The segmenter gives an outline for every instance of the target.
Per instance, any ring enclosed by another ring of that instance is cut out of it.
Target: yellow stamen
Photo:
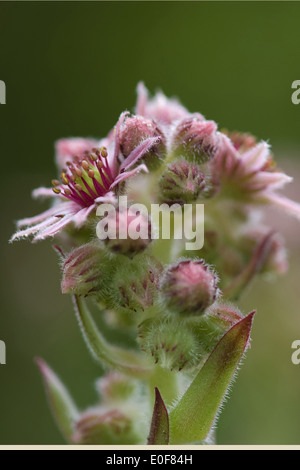
[[[107,158],[108,154],[106,147],[101,147],[100,149],[101,155],[103,158]]]
[[[87,161],[85,160],[83,160],[82,163],[82,168],[87,171],[89,169],[89,165]]]

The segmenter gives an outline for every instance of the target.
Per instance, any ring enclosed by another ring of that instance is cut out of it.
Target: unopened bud
[[[225,304],[225,305],[215,302],[207,311],[206,315],[189,317],[185,321],[186,326],[190,328],[190,329],[196,337],[203,350],[202,354],[203,358],[211,353],[223,336],[237,323],[244,317],[240,310],[230,304]]]
[[[61,285],[62,293],[82,295],[85,296],[97,292],[102,281],[101,262],[103,258],[103,250],[93,243],[90,243],[74,249],[66,258],[63,265],[63,276]]]
[[[170,370],[175,370],[180,371],[183,369],[191,369],[199,363],[202,350],[201,345],[189,327],[182,322],[181,323],[176,319],[169,317],[168,319],[152,318],[145,320],[139,327],[139,341],[141,349],[153,359],[154,363]]]
[[[229,137],[235,148],[241,152],[244,152],[254,147],[258,144],[256,137],[248,133],[242,133],[235,131],[230,132],[225,129],[226,130],[222,130],[223,133]]]
[[[144,317],[146,310],[153,306],[159,294],[159,286],[160,280],[163,270],[162,264],[155,258],[138,255],[137,257],[127,261],[125,259],[119,267],[113,279],[114,289],[113,303],[111,306],[113,311],[110,315],[110,319],[115,326],[122,327],[136,327]]]
[[[202,315],[208,307],[215,301],[218,294],[218,290],[217,286],[218,278],[216,274],[205,264],[203,260],[183,260],[168,268],[164,275],[162,283],[162,292],[168,306],[175,311],[185,315]]]
[[[134,393],[135,389],[135,384],[133,380],[129,377],[116,371],[108,373],[97,381],[96,386],[101,395],[101,403],[108,403],[122,401],[127,400]]]
[[[139,438],[134,426],[133,420],[122,411],[118,409],[112,409],[106,410],[100,407],[99,409],[91,410],[83,413],[75,425],[75,431],[72,439],[75,444],[96,445],[122,445],[136,444],[139,442]]]
[[[205,177],[199,166],[195,163],[183,160],[178,160],[168,165],[159,182],[160,192],[160,202],[172,204],[175,203],[184,204],[191,203],[195,201],[204,194],[206,185],[205,181]]]
[[[206,121],[197,117],[192,117],[182,120],[175,129],[173,136],[172,150],[175,155],[182,155],[186,158],[192,161],[196,161],[198,163],[204,163],[211,159],[217,152],[219,144],[219,137],[217,131],[217,125],[212,121]]]
[[[107,227],[106,237],[103,241],[109,250],[115,253],[132,256],[146,249],[151,242],[151,223],[149,217],[140,211],[136,212],[130,208],[124,210],[117,208],[117,210],[109,213],[105,219],[105,223]]]
[[[160,160],[163,158],[166,151],[166,140],[161,130],[154,121],[140,116],[135,116],[131,117],[128,117],[121,128],[119,138],[121,151],[124,157],[128,157],[133,150],[145,140],[152,137],[159,137],[158,143],[152,147],[150,151],[146,153],[143,159],[147,166],[151,169],[159,164]]]

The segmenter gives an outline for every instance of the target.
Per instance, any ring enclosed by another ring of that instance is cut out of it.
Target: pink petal
[[[190,116],[190,114],[175,98],[169,99],[161,92],[157,92],[153,99],[148,99],[148,92],[143,83],[139,83],[138,88],[138,98],[136,108],[136,114],[158,121],[164,124],[170,124],[174,121],[176,121],[184,118]]]
[[[31,235],[33,235],[41,230],[42,230],[53,223],[57,220],[59,220],[55,217],[52,217],[48,218],[42,222],[26,229],[18,231],[11,237],[10,242],[21,239],[22,238],[26,238]]]
[[[219,132],[220,142],[219,149],[216,155],[212,161],[212,171],[217,172],[220,177],[229,176],[236,170],[239,165],[239,160],[240,158],[230,139],[225,135]]]
[[[296,218],[300,219],[300,204],[285,197],[274,193],[268,193],[264,195],[267,200],[271,203],[272,203],[281,208],[282,208],[291,215],[295,216]]]
[[[18,222],[18,227],[25,226],[30,226],[27,228],[16,232],[10,240],[10,242],[21,238],[25,238],[31,235],[44,233],[45,229],[50,230],[53,225],[57,225],[61,220],[69,216],[73,217],[80,209],[80,206],[72,202],[63,202],[56,205],[50,209],[42,213],[37,216],[30,218],[24,219]],[[33,239],[41,239],[46,237],[41,238],[38,236]]]
[[[87,219],[91,212],[95,210],[96,209],[96,205],[94,203],[92,206],[86,207],[82,209],[74,215],[73,220],[74,223],[77,228],[81,227]]]
[[[116,204],[117,200],[113,191],[109,191],[105,196],[101,196],[96,199],[95,198],[95,203],[107,203]]]
[[[110,168],[113,175],[117,175],[118,158],[120,151],[120,144],[119,140],[120,130],[125,118],[129,113],[130,112],[126,111],[122,113],[121,114],[117,123],[115,127],[115,145],[114,149],[113,158],[111,162],[110,160]]]
[[[119,172],[121,172],[128,169],[134,165],[140,158],[142,158],[145,153],[156,143],[161,139],[158,137],[151,137],[142,142],[139,146],[135,148],[125,160],[124,160],[119,169]]]
[[[263,171],[258,173],[254,176],[254,179],[255,183],[262,184],[272,190],[281,188],[282,187],[286,184],[291,182],[294,179],[281,172],[265,172]]]
[[[55,145],[56,153],[56,163],[59,170],[63,169],[68,161],[72,161],[75,156],[82,156],[85,151],[90,151],[97,146],[97,141],[93,139],[89,138],[68,138],[64,139],[61,139],[57,141]]]
[[[145,164],[141,164],[134,169],[133,170],[121,173],[112,184],[110,187],[110,189],[111,189],[123,181],[134,176],[141,171],[145,171],[147,173],[149,172],[148,169]]]
[[[78,209],[80,206],[73,202],[59,202],[61,203],[55,205],[51,208],[36,216],[29,218],[23,219],[17,222],[17,226],[19,227],[33,225],[52,216],[66,215],[67,214],[73,212],[71,213],[75,213],[80,209]]]
[[[269,156],[269,146],[266,142],[261,142],[254,147],[248,151],[241,155],[241,164],[239,173],[244,173],[248,174],[262,169],[267,160]]]
[[[143,82],[139,82],[137,88],[137,93],[138,97],[137,98],[137,102],[135,110],[136,114],[139,115],[144,116],[146,112],[146,108],[148,99],[148,92]]]
[[[57,234],[63,228],[70,223],[71,223],[73,218],[74,218],[74,214],[68,214],[70,215],[66,215],[62,218],[56,218],[56,222],[46,228],[38,233],[33,239],[33,242],[43,240],[46,238],[51,237]]]
[[[56,197],[57,197],[57,194],[54,193],[52,188],[49,188],[41,187],[32,191],[32,195],[33,199],[41,198]]]

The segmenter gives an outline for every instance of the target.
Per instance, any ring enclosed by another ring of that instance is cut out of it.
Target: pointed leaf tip
[[[61,432],[67,441],[70,443],[73,432],[73,425],[78,416],[78,411],[69,393],[61,381],[44,360],[40,358],[36,358],[35,361],[41,373],[44,383],[49,404],[54,417]]]
[[[221,339],[177,405],[170,413],[170,444],[190,444],[205,441],[216,419],[218,412],[238,366],[243,355],[249,344],[251,329],[255,310],[233,326]]]
[[[157,387],[155,387],[155,401],[152,419],[151,424],[150,433],[148,439],[148,445],[169,445],[169,419],[168,412],[165,405],[163,400]]]

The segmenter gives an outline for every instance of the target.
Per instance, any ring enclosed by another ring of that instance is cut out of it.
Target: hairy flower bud
[[[105,218],[105,223],[107,226],[106,238],[103,240],[107,248],[114,253],[132,256],[146,249],[151,242],[151,223],[149,217],[144,213],[140,211],[135,211],[130,208],[126,209],[118,209],[109,213]]]
[[[207,309],[206,315],[189,317],[185,320],[186,325],[195,336],[203,351],[202,354],[203,357],[210,354],[220,340],[231,328],[243,318],[242,314],[237,308],[230,304],[222,304],[215,302],[212,306]]]
[[[158,141],[145,155],[143,159],[147,166],[151,169],[157,166],[164,155],[166,151],[166,140],[162,131],[154,121],[140,116],[133,116],[126,119],[121,128],[119,138],[121,153],[127,158],[134,149],[146,139],[154,137],[158,137]]]
[[[257,138],[249,133],[243,133],[236,131],[229,132],[228,130],[224,129],[223,128],[222,133],[223,133],[229,137],[235,148],[241,152],[243,152],[252,148],[257,144]]]
[[[140,439],[134,425],[133,419],[119,409],[105,409],[101,407],[99,409],[89,410],[83,413],[75,425],[75,429],[72,440],[75,444],[96,445],[106,444],[115,445],[122,444],[126,445],[138,443]]]
[[[194,202],[203,195],[206,187],[205,178],[204,174],[196,163],[183,160],[178,160],[168,165],[165,171],[161,177],[159,183],[160,192],[159,197],[161,202],[170,204],[177,203],[181,204],[181,205]]]
[[[194,116],[183,120],[178,124],[174,131],[172,145],[172,151],[177,155],[182,155],[189,160],[198,162],[199,163],[204,163],[211,159],[217,152],[219,144],[219,137],[217,131],[217,125],[212,121],[206,121],[196,115]]]
[[[66,258],[63,265],[63,276],[61,284],[62,293],[82,295],[85,296],[97,292],[100,287],[102,279],[103,263],[104,254],[102,249],[94,243],[90,243],[74,249]]]
[[[191,369],[199,363],[202,350],[201,345],[189,327],[176,319],[169,317],[168,319],[156,318],[151,318],[144,321],[139,327],[139,342],[142,350],[151,357],[152,357],[155,363],[171,370],[181,371],[183,369]]]
[[[161,285],[163,296],[168,306],[175,311],[185,315],[202,315],[208,307],[215,301],[218,294],[218,290],[217,286],[218,278],[216,274],[205,264],[203,260],[183,260],[168,268],[164,275]]]
[[[139,255],[132,260],[124,260],[119,266],[112,280],[113,286],[113,297],[111,306],[113,310],[110,314],[110,319],[113,324],[120,327],[130,327],[138,325],[144,317],[144,312],[153,305],[159,294],[159,282],[163,269],[163,265],[155,258]]]
[[[109,403],[128,400],[135,390],[135,384],[133,380],[127,376],[118,372],[114,371],[108,373],[104,376],[99,379],[96,383],[96,389],[100,392],[101,398],[101,403]]]

